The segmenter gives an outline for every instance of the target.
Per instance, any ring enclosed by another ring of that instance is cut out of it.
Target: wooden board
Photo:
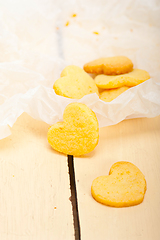
[[[33,119],[26,114],[22,114],[12,128],[12,135],[0,141],[0,240],[54,240],[74,239],[74,233],[72,213],[72,207],[69,198],[71,194],[69,181],[67,160],[66,156],[52,150],[47,141],[47,131],[49,126],[42,122]]]
[[[160,181],[160,116],[152,119],[136,119],[126,120],[114,126],[111,126],[100,129],[100,137],[99,144],[93,152],[83,157],[74,159],[77,191],[79,213],[81,232],[81,239],[86,240],[90,239],[95,240],[99,239],[104,240],[160,240],[160,189],[159,185]],[[142,203],[136,206],[124,208],[115,208],[106,206],[97,202],[92,198],[90,189],[93,180],[97,177],[103,175],[108,175],[111,166],[114,162],[125,160],[133,163],[142,171],[146,178],[147,184],[147,189],[144,200]]]

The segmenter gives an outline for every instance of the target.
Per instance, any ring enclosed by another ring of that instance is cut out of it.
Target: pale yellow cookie
[[[100,58],[98,59],[85,64],[83,68],[87,73],[103,74],[112,75],[122,74],[127,73],[133,70],[133,65],[132,61],[128,58],[124,56],[116,56],[114,57]]]
[[[104,101],[106,102],[110,102],[116,98],[125,91],[129,89],[129,87],[125,87],[127,86],[119,88],[113,89],[105,90],[102,92],[100,94],[99,98]]]
[[[134,69],[132,72],[124,74],[112,76],[103,75],[99,75],[95,77],[95,82],[98,87],[104,89],[110,89],[122,87],[124,86],[131,87],[135,86],[151,78],[148,72],[144,70],[138,69]]]
[[[135,205],[139,204],[143,201],[146,189],[146,181],[144,176],[140,170],[133,164],[128,162],[121,161],[114,164],[113,164],[111,168],[108,176],[101,176],[95,179],[92,184],[91,188],[91,192],[94,199],[99,202],[106,205],[114,207],[126,207]]]
[[[88,107],[84,104],[80,103],[71,103],[65,108],[63,116],[63,122],[59,122],[51,126],[48,131],[48,141],[52,147],[54,149],[65,154],[77,156],[85,154],[90,152],[95,148],[98,143],[99,135],[99,128],[98,121],[94,112]]]
[[[93,93],[99,94],[98,89],[94,81],[84,70],[77,66],[71,65],[69,66],[68,66],[62,71],[61,76],[58,80],[55,81],[53,88],[56,94],[66,97],[74,99],[79,99],[86,95]]]

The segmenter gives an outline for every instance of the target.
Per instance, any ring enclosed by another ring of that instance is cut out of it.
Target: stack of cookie
[[[133,69],[133,65],[132,61],[128,58],[124,56],[114,56],[116,57],[101,58],[90,62],[84,65],[83,69],[77,66],[73,65],[67,66],[62,72],[60,78],[55,81],[53,88],[56,94],[69,98],[75,99],[79,99],[88,94],[95,93],[99,96],[100,99],[106,102],[110,102],[117,97],[122,93],[130,88],[135,86],[149,79],[151,77],[147,71],[139,69]],[[95,80],[88,74],[96,74]]]
[[[95,93],[99,95],[100,99],[109,102],[116,98],[116,97],[129,88],[139,84],[150,78],[148,72],[138,69],[133,69],[133,64],[131,60],[123,56],[118,57],[102,58],[88,63],[84,65],[84,70],[74,65],[68,66],[63,70],[59,79],[54,84],[53,88],[56,94],[66,97],[75,99],[79,99],[88,94]],[[75,102],[70,104],[65,108],[63,116],[63,122],[59,122],[54,124],[49,128],[47,136],[49,143],[54,150],[68,155],[79,156],[91,152],[97,146],[99,139],[99,124],[96,115],[89,107],[84,104]],[[144,176],[140,170],[136,166],[129,162],[120,161],[114,164],[111,168],[108,176],[100,176],[93,180],[91,188],[91,194],[96,201],[109,206],[116,207],[124,207],[136,205],[143,201],[146,189],[146,181]],[[94,80],[88,73],[97,74]]]
[[[88,63],[84,65],[84,70],[88,73],[96,74],[95,81],[96,84],[99,90],[100,96],[99,96],[101,100],[108,102],[112,101],[114,99],[122,93],[131,87],[133,87],[149,79],[150,77],[149,73],[147,71],[139,69],[133,69],[133,65],[132,61],[128,58],[124,56],[117,56],[115,57],[101,58]]]

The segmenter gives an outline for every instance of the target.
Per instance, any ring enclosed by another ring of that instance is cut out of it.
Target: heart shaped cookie
[[[115,57],[100,58],[85,64],[83,68],[86,72],[90,73],[101,74],[114,75],[127,73],[133,70],[133,65],[132,61],[128,58],[124,56],[113,56]]]
[[[102,74],[95,77],[95,82],[98,87],[102,89],[110,89],[119,88],[124,86],[131,87],[135,86],[149,79],[150,77],[149,73],[147,71],[139,69],[134,69],[134,70],[128,73],[119,75],[112,76],[104,75]]]
[[[48,131],[48,136],[47,136],[49,144],[53,147],[52,148],[56,150],[65,154],[70,155],[79,156],[90,152],[95,148],[98,143],[99,135],[99,128],[98,121],[94,112],[88,107],[84,104],[80,103],[71,103],[65,108],[63,116],[63,122],[59,122],[51,126]]]
[[[71,65],[72,66],[68,66],[62,71],[61,76],[60,78],[55,81],[53,88],[56,94],[66,97],[74,99],[79,99],[86,95],[93,93],[97,93],[97,95],[99,94],[98,89],[94,81],[84,70],[77,66]]]
[[[106,102],[110,102],[116,98],[121,94],[130,88],[125,86],[123,87],[118,88],[114,89],[111,89],[105,90],[102,92],[100,94],[99,98],[104,101]]]
[[[133,164],[128,162],[121,161],[114,164],[113,164],[111,168],[108,176],[101,176],[95,179],[92,184],[91,188],[91,192],[94,199],[99,202],[106,205],[114,207],[124,207],[136,205],[142,202],[144,198],[144,196],[146,189],[146,183],[145,178],[141,171]]]

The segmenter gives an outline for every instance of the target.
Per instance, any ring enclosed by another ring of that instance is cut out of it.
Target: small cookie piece
[[[87,73],[103,74],[112,75],[122,74],[127,73],[133,70],[133,65],[132,61],[128,58],[124,56],[116,56],[114,57],[100,58],[98,59],[85,64],[83,68]]]
[[[95,179],[92,184],[91,188],[91,192],[94,199],[99,202],[106,205],[114,207],[126,207],[135,205],[139,204],[143,201],[145,192],[146,190],[146,181],[144,176],[140,170],[133,164],[128,162],[122,161],[121,161],[112,165],[108,176],[101,176]]]
[[[66,97],[74,99],[79,99],[88,94],[95,93],[99,94],[98,89],[94,81],[84,70],[77,66],[71,65],[69,66],[68,66],[62,71],[61,76],[58,80],[55,81],[53,88],[56,94]]]
[[[121,94],[130,88],[125,86],[124,87],[113,89],[105,90],[101,93],[100,94],[99,98],[104,101],[106,102],[110,102],[116,98]]]
[[[79,156],[90,152],[95,148],[98,143],[99,135],[99,128],[98,121],[94,112],[88,107],[84,104],[80,103],[71,103],[65,108],[63,116],[63,122],[59,122],[55,124],[54,124],[49,128],[47,137],[49,143],[52,147],[54,149],[65,154],[70,155]]]
[[[144,70],[138,69],[134,69],[132,72],[124,74],[112,76],[103,75],[99,75],[95,77],[95,82],[98,87],[104,89],[110,89],[122,87],[124,86],[131,87],[135,86],[151,78],[148,72]]]

